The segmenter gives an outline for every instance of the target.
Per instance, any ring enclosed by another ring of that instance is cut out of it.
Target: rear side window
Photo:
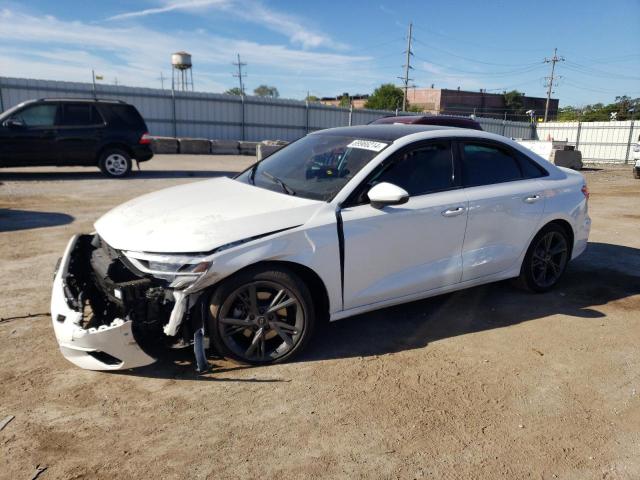
[[[20,120],[28,127],[43,127],[54,126],[56,118],[56,113],[58,109],[58,105],[54,104],[41,104],[27,107],[13,115],[12,118]]]
[[[396,159],[373,180],[372,184],[388,182],[403,188],[412,196],[420,195],[448,189],[454,186],[453,165],[453,158],[449,142],[435,142],[403,153]]]
[[[146,125],[142,117],[136,109],[132,105],[120,104],[101,104],[101,109],[105,115],[108,123],[115,128],[130,129],[145,131],[147,130]]]
[[[65,104],[63,108],[62,125],[67,126],[89,126],[103,123],[103,121],[94,105],[90,104]]]
[[[548,172],[542,167],[522,153],[518,152],[518,158],[523,175],[526,178],[537,178],[547,176]]]
[[[465,186],[479,186],[500,183],[522,179],[522,174],[517,160],[507,151],[494,146],[470,143],[462,143],[462,150],[463,182]]]

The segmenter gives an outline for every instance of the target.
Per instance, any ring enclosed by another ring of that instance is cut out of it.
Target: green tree
[[[523,115],[525,112],[524,107],[523,94],[517,90],[513,90],[509,92],[503,92],[503,97],[505,106],[508,111],[508,113],[516,115]]]
[[[339,106],[342,107],[348,107],[351,105],[351,101],[349,96],[348,94],[344,94],[340,97],[339,102]]]
[[[254,95],[264,97],[279,98],[279,93],[277,88],[273,86],[269,86],[263,84],[254,89]]]
[[[411,105],[408,107],[408,111],[411,112],[416,112],[421,113],[419,112],[424,112],[424,109],[418,105]]]
[[[230,89],[229,89],[224,93],[230,95],[234,95],[241,96],[242,94],[242,92],[240,88],[238,87],[234,87]]]
[[[374,90],[374,91],[370,96],[365,104],[365,108],[383,110],[394,110],[402,107],[403,95],[403,90],[392,84],[388,83],[382,85]]]
[[[320,100],[319,97],[318,97],[314,95],[308,95],[305,99],[306,101],[311,102],[318,102]]]

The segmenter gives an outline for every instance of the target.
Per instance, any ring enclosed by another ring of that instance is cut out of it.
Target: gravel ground
[[[72,233],[91,231],[93,221],[111,207],[140,194],[167,186],[237,171],[253,161],[253,157],[215,157],[157,156],[128,180],[105,180],[94,169],[0,169],[0,419],[15,416],[0,432],[0,478],[30,479],[45,466],[38,479],[131,478],[431,478],[640,479],[640,218],[640,181],[633,180],[630,168],[585,171],[592,193],[590,204],[593,228],[588,251],[572,264],[557,290],[539,296],[516,291],[507,281],[383,310],[329,325],[304,356],[295,363],[259,368],[243,367],[215,358],[212,372],[196,377],[189,355],[126,373],[88,372],[75,367],[59,354],[48,316],[50,286],[55,263]]]

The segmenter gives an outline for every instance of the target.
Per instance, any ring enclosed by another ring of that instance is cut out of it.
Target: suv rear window
[[[121,104],[102,104],[100,107],[108,122],[112,126],[118,128],[133,129],[143,131],[147,130],[144,120],[135,107],[131,105]]]
[[[95,106],[90,104],[64,104],[61,125],[68,126],[89,126],[103,123],[103,121]]]

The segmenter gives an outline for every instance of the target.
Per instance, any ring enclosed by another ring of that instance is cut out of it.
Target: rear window
[[[91,104],[65,104],[63,107],[63,112],[61,125],[68,126],[89,126],[103,123],[103,121],[95,106]]]
[[[132,129],[143,131],[147,131],[147,128],[143,118],[136,109],[136,108],[131,105],[121,104],[104,104],[99,106],[107,118],[107,122],[112,126],[117,128]]]

